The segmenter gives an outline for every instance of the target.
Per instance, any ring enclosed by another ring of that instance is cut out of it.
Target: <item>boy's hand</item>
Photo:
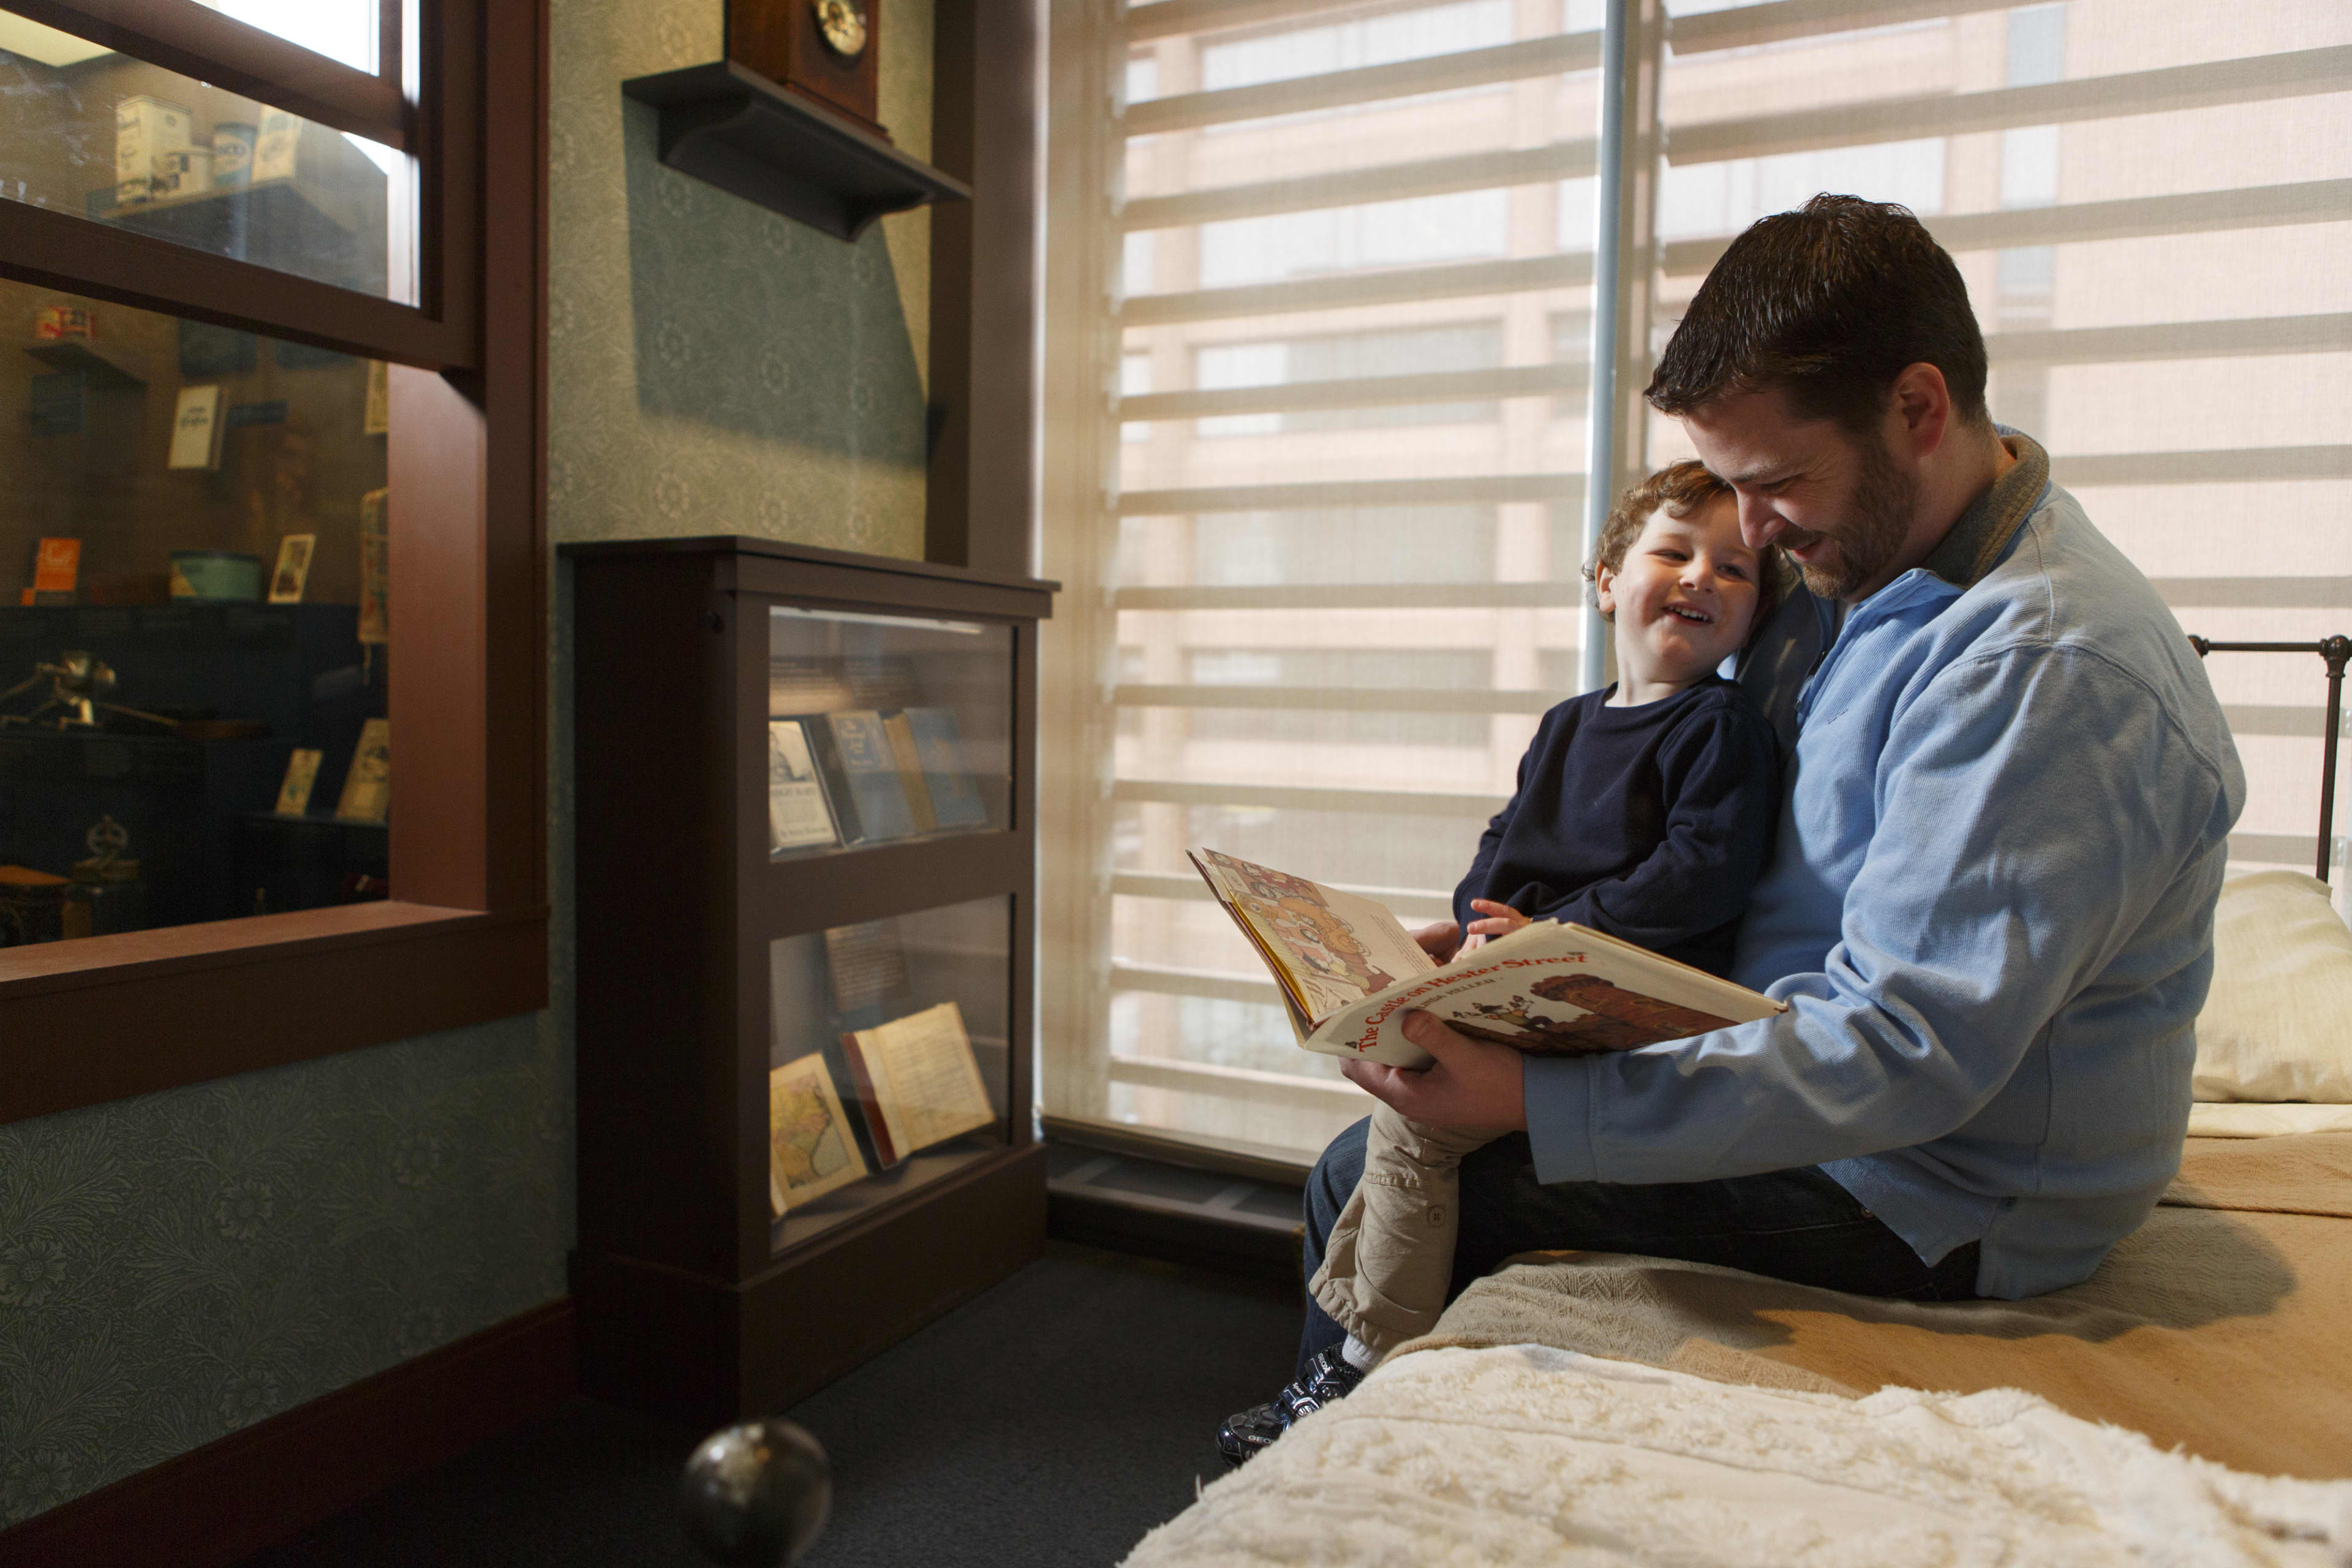
[[[1437,1059],[1422,1069],[1402,1069],[1360,1059],[1343,1061],[1342,1074],[1403,1116],[1430,1124],[1471,1130],[1524,1131],[1527,1124],[1520,1053],[1506,1046],[1473,1039],[1457,1033],[1423,1011],[1414,1010],[1405,1013],[1401,1026],[1407,1038]]]
[[[1485,942],[1508,934],[1530,923],[1530,917],[1507,904],[1486,900],[1473,900],[1471,908],[1485,917],[1469,922],[1465,932],[1481,946]]]
[[[1450,961],[1456,953],[1462,940],[1461,930],[1455,922],[1448,921],[1431,924],[1412,934],[1415,942],[1435,962],[1442,964]]]

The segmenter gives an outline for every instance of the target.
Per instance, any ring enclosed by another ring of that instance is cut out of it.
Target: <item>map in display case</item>
[[[770,610],[768,733],[770,847],[773,858],[829,853],[888,842],[1004,827],[1010,784],[1012,643],[1008,626],[777,605]]]
[[[995,897],[797,935],[771,942],[770,1179],[772,1250],[782,1252],[882,1203],[946,1176],[1008,1144],[1011,900]]]

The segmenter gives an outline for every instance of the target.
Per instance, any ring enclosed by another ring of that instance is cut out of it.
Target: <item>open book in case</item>
[[[1043,1151],[1033,1140],[1029,1057],[1036,622],[1049,612],[1053,584],[739,538],[566,546],[574,584],[581,1241],[572,1259],[583,1387],[603,1396],[729,1416],[787,1405],[1039,1254],[1045,1215]]]

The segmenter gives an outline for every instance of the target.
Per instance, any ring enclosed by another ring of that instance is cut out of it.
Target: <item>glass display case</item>
[[[782,938],[772,943],[769,1157],[773,1251],[781,1254],[906,1192],[949,1175],[1009,1147],[1011,899],[999,896]]]
[[[1034,632],[1051,605],[1052,584],[751,540],[700,539],[565,546],[573,584],[579,924],[580,1244],[572,1261],[584,1385],[604,1396],[724,1415],[786,1405],[1037,1255],[1044,1237],[1043,1150],[1034,1142],[1030,1051],[1034,906]]]
[[[0,10],[0,197],[76,215],[138,236],[405,303],[416,303],[415,212],[419,193],[415,162],[399,150]],[[311,42],[359,55],[376,18],[349,0],[312,5]],[[348,62],[373,72],[373,54]]]
[[[0,279],[0,948],[383,899],[389,877],[389,402],[383,363]]]

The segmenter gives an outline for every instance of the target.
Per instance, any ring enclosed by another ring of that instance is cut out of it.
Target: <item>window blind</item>
[[[1050,159],[1046,569],[1073,585],[1048,644],[1045,1097],[1049,1116],[1121,1124],[1305,1160],[1370,1102],[1292,1040],[1261,967],[1182,860],[1202,843],[1382,898],[1405,919],[1439,918],[1542,710],[1578,689],[1581,520],[1593,313],[1622,313],[1619,479],[1688,451],[1673,421],[1645,418],[1634,395],[1697,281],[1748,222],[1829,189],[1906,203],[1957,256],[1989,336],[1994,416],[2035,434],[2103,530],[2152,576],[2189,628],[2217,637],[2315,637],[2352,619],[2352,458],[2339,415],[2352,391],[2352,14],[2328,0],[2228,8],[2212,0],[2083,0],[2024,6],[1885,0],[1635,3],[1628,57],[1653,89],[1630,94],[1620,145],[1598,139],[1601,2],[1161,0],[1149,5],[1072,5],[1058,22]],[[2211,668],[2247,762],[2253,804],[2232,848],[2245,863],[2309,863],[2320,721],[2316,660],[2241,658]],[[1622,299],[1594,300],[1595,174],[1604,156],[1643,184]]]
[[[2221,639],[2314,640],[2352,624],[2352,460],[2343,416],[2352,375],[2352,9],[2322,0],[2235,7],[2210,0],[2095,0],[2004,7],[1840,0],[1777,0],[1744,7],[1675,5],[1664,70],[1655,346],[1726,243],[1752,219],[1828,188],[1911,205],[1960,265],[1987,337],[1992,416],[2036,436],[2095,524],[2150,576],[2188,630]],[[2249,807],[2231,847],[2239,863],[2309,868],[2314,858],[2324,688],[2316,658],[2218,656],[2209,665],[2249,775]],[[1654,462],[1687,453],[1678,426],[1652,420],[1648,452]]]

